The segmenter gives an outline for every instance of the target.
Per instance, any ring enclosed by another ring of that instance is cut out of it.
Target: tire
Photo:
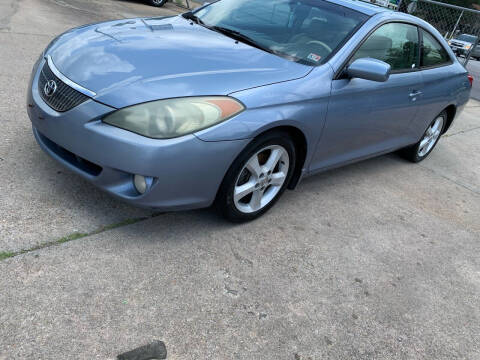
[[[168,1],[166,0],[148,0],[149,4],[156,7],[161,7]]]
[[[408,160],[417,163],[425,159],[432,151],[435,147],[439,140],[442,134],[447,122],[447,115],[446,111],[442,111],[429,125],[419,141],[415,144],[406,148],[401,151],[401,155]]]
[[[280,131],[272,131],[253,140],[236,159],[229,168],[219,189],[215,203],[217,209],[228,221],[240,223],[253,220],[261,216],[273,206],[285,190],[292,177],[296,163],[296,151],[294,143],[288,133]],[[255,158],[257,162],[258,167],[255,166]]]

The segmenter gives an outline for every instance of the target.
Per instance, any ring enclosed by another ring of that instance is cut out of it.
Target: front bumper
[[[454,53],[458,56],[458,55],[462,55],[462,56],[467,54],[468,50],[462,47],[458,47],[453,45],[450,45],[451,48]]]
[[[42,99],[38,91],[38,70],[44,65],[42,60],[33,74],[27,98],[27,107],[36,140],[44,151],[65,166],[88,180],[98,187],[119,198],[136,206],[167,210],[190,209],[210,206],[214,200],[219,186],[228,168],[247,143],[249,139],[230,141],[209,142],[201,140],[192,134],[175,139],[161,140],[151,139],[102,123],[101,118],[115,109],[91,100],[87,101],[67,112],[59,113],[50,108]],[[136,191],[133,182],[133,174],[154,177],[154,182],[145,194],[141,195]]]

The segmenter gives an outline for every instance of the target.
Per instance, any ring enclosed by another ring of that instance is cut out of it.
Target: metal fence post
[[[472,52],[475,50],[479,43],[480,33],[480,26],[477,25],[480,25],[480,20],[477,18],[476,24],[475,24],[479,29],[476,35],[477,36],[476,39],[475,43],[469,50],[465,57],[465,60],[463,65],[466,66],[468,63],[470,59]]]
[[[462,17],[464,13],[463,9],[459,16],[450,35],[450,40],[455,34],[455,32]]]

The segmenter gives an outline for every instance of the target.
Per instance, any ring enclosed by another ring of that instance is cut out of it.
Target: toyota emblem
[[[43,91],[44,89],[44,94],[48,97],[52,96],[56,91],[57,89],[57,85],[55,81],[53,80],[49,80],[45,85]]]

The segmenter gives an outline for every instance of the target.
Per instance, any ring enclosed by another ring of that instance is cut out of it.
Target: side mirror
[[[379,82],[384,82],[388,80],[390,73],[391,68],[390,65],[380,60],[375,59],[371,58],[359,58],[349,65],[347,69],[347,73],[350,78],[359,78]]]

